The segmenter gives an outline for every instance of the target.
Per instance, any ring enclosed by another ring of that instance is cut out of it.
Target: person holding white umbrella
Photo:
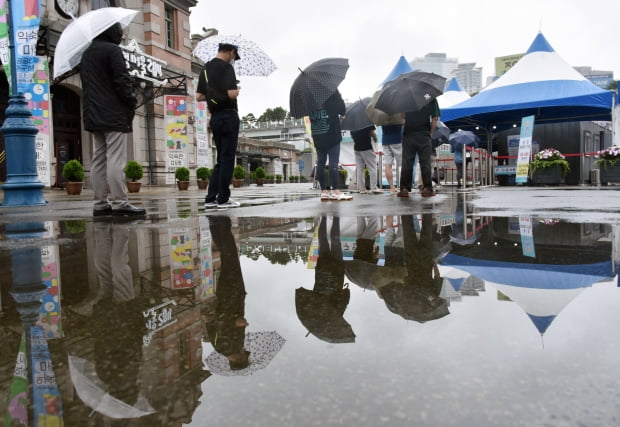
[[[132,132],[132,125],[137,101],[122,51],[119,45],[122,38],[122,25],[116,22],[96,37],[82,55],[80,72],[83,91],[83,112],[84,128],[93,134],[94,144],[91,172],[91,180],[94,192],[93,215],[145,215],[145,209],[133,206],[129,202],[123,169],[127,161],[127,135]]]

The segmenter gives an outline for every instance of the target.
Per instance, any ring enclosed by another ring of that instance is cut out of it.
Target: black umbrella
[[[375,107],[389,115],[397,113],[402,113],[414,111],[418,111],[438,96],[442,94],[446,79],[443,77],[433,73],[417,71],[404,73],[387,83],[380,92],[376,102]]]
[[[314,335],[321,340],[332,343],[347,343],[355,341],[355,334],[350,325],[342,316],[348,304],[350,296],[350,292],[348,288],[327,293],[313,291],[300,287],[295,291],[295,302],[297,315],[302,324]]]
[[[438,121],[434,132],[433,133],[431,138],[432,140],[433,147],[438,147],[438,146],[449,142],[450,130],[442,121]]]
[[[374,124],[366,112],[367,107],[370,101],[371,97],[366,97],[353,103],[346,109],[345,118],[341,122],[341,129],[354,131],[366,128]]]
[[[324,58],[313,63],[303,70],[294,81],[290,91],[290,114],[294,117],[302,117],[308,115],[313,111],[319,109],[322,105],[337,89],[340,83],[344,80],[349,66],[348,59],[344,58]]]
[[[413,320],[421,323],[441,318],[449,314],[448,303],[446,300],[438,296],[438,287],[440,289],[442,278],[433,279],[434,283],[429,286],[411,283],[407,278],[404,283],[393,282],[377,289],[378,294],[382,297],[389,310],[408,320]]]

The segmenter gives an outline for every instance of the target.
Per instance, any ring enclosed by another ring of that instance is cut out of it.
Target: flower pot
[[[188,190],[190,181],[177,181],[177,185],[178,189],[182,191],[187,190]]]
[[[68,195],[80,195],[82,190],[83,182],[77,182],[67,181],[65,184],[66,190]]]
[[[232,179],[232,183],[234,188],[238,188],[242,186],[244,182],[244,180],[242,179]]]
[[[197,183],[198,189],[205,190],[203,189],[207,189],[209,181],[207,180],[205,180],[197,179]]]
[[[532,177],[532,181],[534,185],[557,185],[562,184],[564,180],[562,167],[559,165],[553,165],[546,168],[538,168],[533,172]]]
[[[265,179],[263,178],[256,178],[256,185],[259,186],[263,186]]]
[[[139,181],[129,181],[125,184],[127,184],[127,188],[129,193],[138,193],[140,190],[141,186],[141,182]]]
[[[600,180],[602,184],[606,185],[610,182],[620,182],[620,163],[613,166],[609,166],[601,165],[600,168]]]

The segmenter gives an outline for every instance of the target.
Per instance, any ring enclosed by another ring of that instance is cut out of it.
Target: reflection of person
[[[345,272],[340,233],[340,225],[339,218],[333,217],[328,240],[327,226],[328,218],[323,216],[319,224],[318,233],[318,257],[315,269],[315,281],[312,292],[300,286],[296,291],[296,307],[299,318],[309,331],[322,340],[336,343],[351,342],[355,341],[355,335],[350,325],[342,317],[350,300],[350,290],[344,282]]]
[[[378,218],[373,216],[357,216],[357,231],[356,246],[354,251],[353,258],[365,261],[375,265],[378,259],[379,247],[375,245],[379,230],[379,225]]]
[[[321,190],[321,201],[334,200],[349,200],[353,197],[340,192],[338,188],[338,168],[340,152],[340,145],[342,138],[340,124],[340,116],[344,115],[346,111],[345,104],[339,92],[335,91],[325,102],[322,108],[321,108],[310,113],[311,132],[313,140],[317,153],[316,178],[319,183]],[[329,192],[325,177],[325,165],[328,163],[330,184],[332,189]]]
[[[145,323],[142,313],[143,305],[134,288],[132,271],[129,265],[128,245],[129,239],[129,229],[125,226],[108,222],[94,222],[95,247],[94,256],[94,265],[99,284],[99,298],[93,308],[95,348],[94,357],[97,375],[106,385],[106,391],[115,397],[130,405],[134,405],[138,399],[140,390],[138,379],[140,363],[142,358],[142,336],[145,331]]]
[[[397,168],[394,170],[398,173],[402,160],[402,125],[386,125],[382,127],[382,142],[384,157],[385,176],[390,188],[390,193],[396,193],[397,189],[394,183],[393,164]]]
[[[127,160],[127,134],[132,132],[132,125],[137,101],[121,49],[119,45],[122,38],[122,27],[116,23],[94,39],[82,56],[80,71],[83,93],[83,112],[84,128],[93,134],[93,153],[90,176],[94,194],[93,215],[115,214],[120,215],[144,215],[146,210],[129,204],[124,174],[124,170]]]
[[[377,291],[391,310],[405,318],[422,322],[437,319],[449,314],[446,301],[439,296],[443,279],[439,275],[439,270],[433,258],[433,214],[425,213],[422,218],[419,236],[416,232],[413,215],[402,216],[400,226],[403,230],[404,256],[406,274],[401,283],[395,280],[377,287]]]
[[[350,132],[352,138],[354,142],[354,152],[356,164],[356,173],[357,189],[359,193],[366,193],[365,174],[364,168],[367,168],[369,173],[370,192],[375,193],[384,193],[378,188],[377,181],[377,157],[373,143],[377,141],[377,136],[374,124],[368,127]]]
[[[220,207],[225,208],[239,207],[240,203],[230,199],[230,187],[234,169],[240,124],[238,113],[237,100],[239,93],[235,71],[232,65],[235,61],[240,59],[237,46],[231,44],[221,43],[216,56],[205,64],[199,76],[196,97],[197,101],[206,101],[211,117],[209,125],[212,133],[217,155],[216,162],[213,169],[205,201],[205,208],[211,209]]]
[[[403,155],[401,172],[399,197],[407,197],[412,190],[413,170],[416,155],[418,155],[421,172],[422,182],[423,187],[421,191],[423,197],[435,196],[435,191],[433,190],[431,161],[432,147],[431,136],[435,129],[440,113],[437,101],[434,98],[431,102],[418,111],[410,112],[405,113],[405,123],[403,133]]]
[[[207,323],[206,327],[214,349],[228,359],[231,370],[240,370],[246,368],[249,364],[250,352],[244,348],[245,332],[248,323],[244,316],[246,293],[236,243],[231,230],[231,219],[226,216],[215,216],[209,218],[210,230],[215,247],[220,251],[221,269],[215,293],[216,298],[214,320]]]

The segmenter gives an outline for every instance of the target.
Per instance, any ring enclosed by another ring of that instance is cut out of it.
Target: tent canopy
[[[494,82],[469,99],[441,110],[441,120],[451,128],[479,126],[488,130],[500,131],[510,128],[515,124],[519,125],[522,117],[534,115],[536,124],[570,121],[611,120],[613,91],[602,90],[588,80],[562,59],[553,49],[543,35],[539,33],[524,56],[510,69]]]
[[[448,82],[445,89],[443,94],[436,98],[439,105],[441,112],[445,108],[449,107],[464,101],[471,98],[471,97],[462,87],[458,82],[456,78],[451,78]]]
[[[394,67],[383,82],[381,82],[379,86],[382,87],[387,83],[400,75],[404,73],[413,71],[413,69],[404,56],[401,55],[399,59]]]

